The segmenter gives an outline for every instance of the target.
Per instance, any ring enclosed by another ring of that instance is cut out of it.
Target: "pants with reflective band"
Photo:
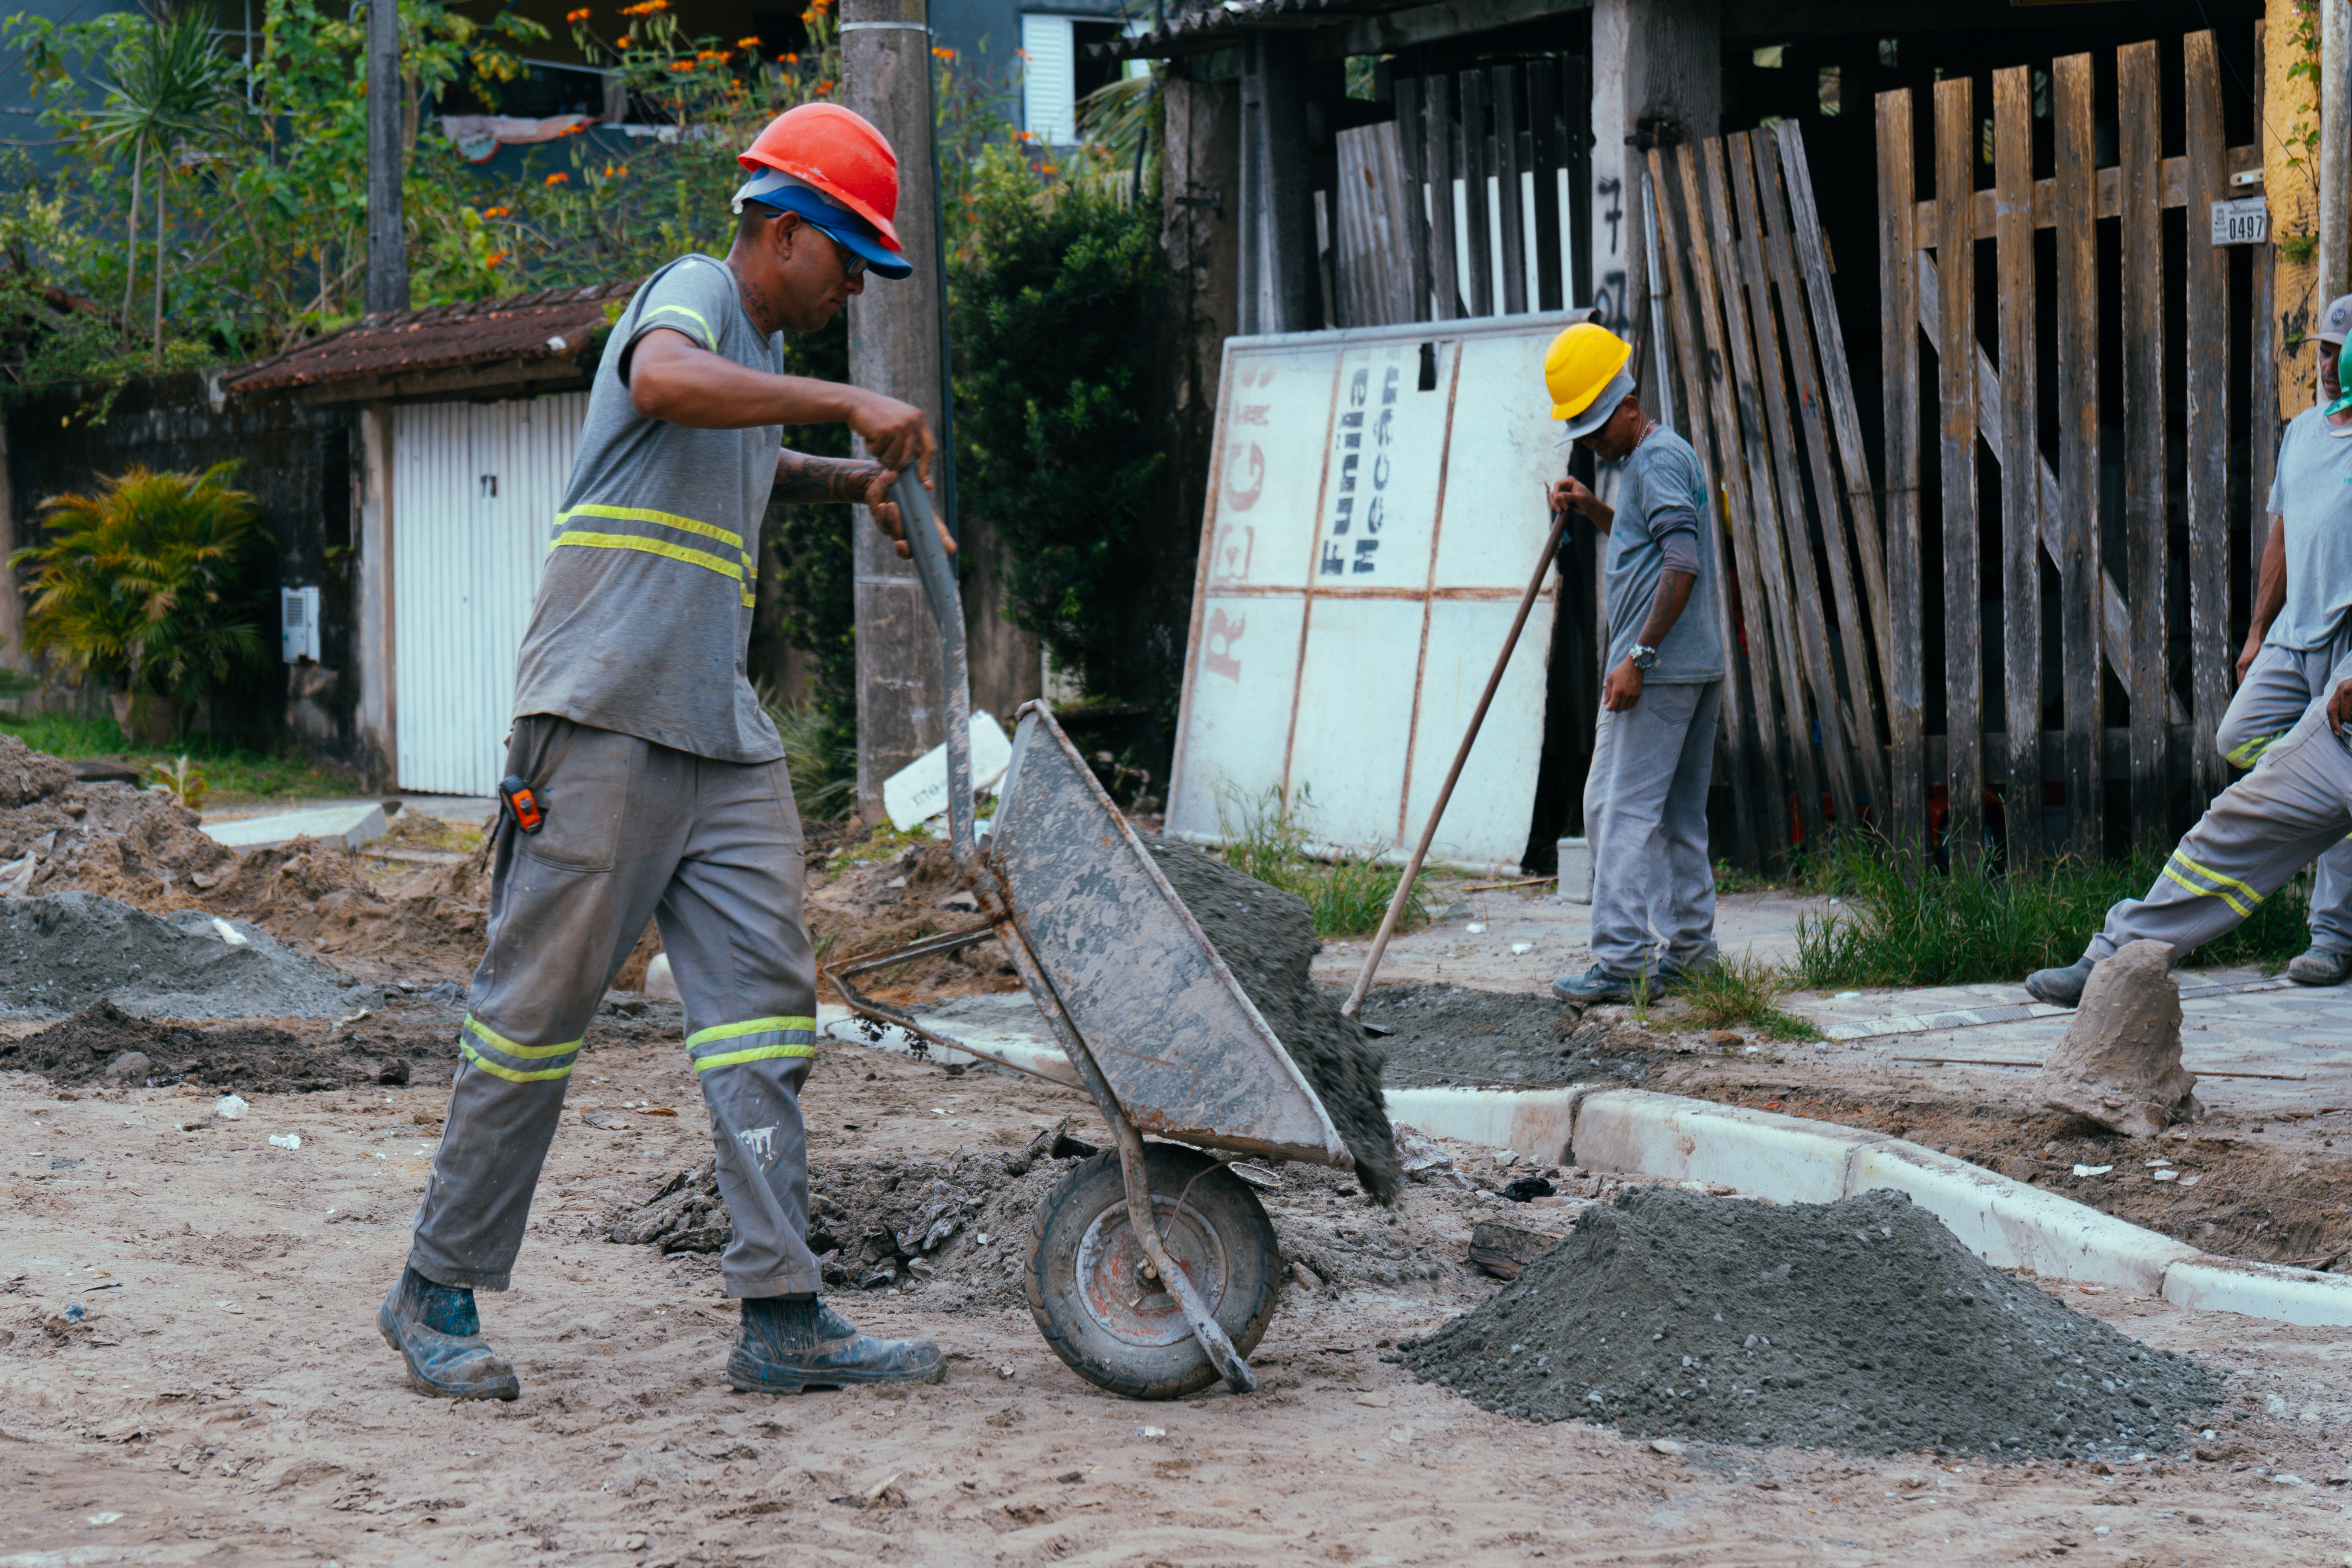
[[[2352,835],[2352,750],[2331,730],[2326,714],[2328,689],[2321,689],[2292,729],[2269,747],[2259,764],[2221,794],[2179,844],[2144,898],[2120,901],[2109,910],[2104,928],[2089,943],[2088,956],[2100,961],[2134,940],[2156,940],[2172,945],[2176,963],[2198,946],[2234,929],[2266,898],[2306,866]]]
[[[2221,751],[2236,766],[2253,768],[2274,740],[2293,728],[2313,699],[2326,692],[2328,671],[2352,649],[2352,639],[2341,629],[2335,639],[2324,647],[2301,650],[2265,646],[2260,648],[2226,711],[2216,740]],[[2352,843],[2338,843],[2318,857],[2308,919],[2314,945],[2335,952],[2352,952]]]
[[[724,763],[547,715],[517,721],[507,767],[536,786],[546,817],[541,833],[524,837],[503,816],[499,828],[486,953],[474,977],[446,1126],[416,1223],[409,1263],[442,1285],[505,1289],[524,1236],[532,1193],[561,1115],[566,1086],[586,1025],[649,917],[656,921],[684,1002],[688,1047],[709,1114],[718,1182],[736,1233],[720,1263],[729,1295],[755,1297],[815,1291],[819,1268],[805,1246],[808,1198],[804,1130],[797,1099],[814,1051],[814,960],[803,918],[803,838],[784,765]]]
[[[1585,796],[1585,819],[1595,867],[1590,944],[1595,962],[1621,978],[1702,968],[1716,956],[1716,900],[1706,816],[1722,683],[1646,685],[1637,704],[1628,711],[1601,710]]]

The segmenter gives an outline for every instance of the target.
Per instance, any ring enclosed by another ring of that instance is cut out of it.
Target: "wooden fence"
[[[2115,162],[2101,167],[2093,129],[2095,60],[2085,54],[1992,72],[1990,116],[1967,77],[1935,85],[1928,168],[1921,171],[1909,90],[1877,99],[1882,467],[1874,481],[1830,283],[1832,270],[1796,122],[1650,153],[1644,195],[1660,230],[1664,378],[1675,419],[1720,482],[1733,577],[1724,627],[1737,650],[1722,735],[1748,861],[1762,860],[1838,823],[1874,821],[1899,846],[1934,845],[1965,864],[1988,850],[2026,868],[2053,851],[2091,858],[2123,839],[2160,847],[2231,778],[2218,745],[2280,431],[2272,352],[2269,246],[2245,247],[2242,264],[2208,239],[2210,205],[2246,194],[2231,176],[2261,168],[2255,147],[2227,147],[2213,35],[2185,38],[2179,153],[2168,157],[2159,47],[2151,41],[2116,51]]]
[[[1395,79],[1395,120],[1338,133],[1338,190],[1315,194],[1332,326],[1356,327],[1551,310],[1589,297],[1587,139],[1569,133],[1570,108],[1580,124],[1589,89],[1587,60],[1569,57]]]

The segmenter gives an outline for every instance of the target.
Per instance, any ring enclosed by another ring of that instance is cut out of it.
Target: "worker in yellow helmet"
[[[1629,1002],[1638,983],[1654,994],[1715,961],[1715,902],[1706,805],[1727,657],[1719,634],[1717,554],[1705,531],[1709,492],[1692,446],[1643,413],[1630,373],[1631,345],[1596,324],[1580,323],[1561,331],[1547,353],[1545,370],[1554,418],[1566,422],[1564,437],[1620,468],[1612,506],[1572,477],[1560,479],[1550,492],[1553,510],[1578,512],[1608,538],[1604,579],[1609,639],[1601,706],[1583,807],[1594,868],[1589,971],[1553,981],[1554,994],[1574,1003]]]

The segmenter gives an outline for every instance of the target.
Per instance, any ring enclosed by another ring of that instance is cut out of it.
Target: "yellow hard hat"
[[[1588,410],[1616,378],[1632,355],[1631,344],[1598,324],[1580,321],[1563,330],[1551,343],[1545,356],[1545,379],[1553,403],[1552,418],[1568,422]]]

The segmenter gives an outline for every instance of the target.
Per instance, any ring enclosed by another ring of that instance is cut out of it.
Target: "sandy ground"
[[[1381,1356],[1490,1288],[1457,1278],[1377,1289],[1290,1292],[1255,1358],[1265,1389],[1146,1406],[1100,1395],[1052,1357],[1024,1312],[944,1313],[918,1294],[844,1293],[839,1303],[869,1330],[936,1337],[951,1357],[941,1385],[776,1398],[737,1396],[719,1375],[734,1319],[707,1265],[601,1240],[604,1215],[709,1153],[709,1142],[676,1041],[622,1042],[602,1020],[573,1082],[572,1110],[622,1118],[616,1131],[564,1118],[512,1294],[483,1298],[488,1329],[523,1373],[516,1404],[449,1405],[412,1395],[372,1325],[433,1151],[444,1090],[425,1087],[257,1099],[241,1121],[210,1118],[211,1094],[114,1089],[68,1100],[23,1074],[0,1077],[0,1564],[924,1563],[1247,1564],[1280,1563],[2002,1563],[2057,1556],[2111,1563],[2352,1563],[2352,1344],[2345,1336],[2067,1289],[2066,1300],[2149,1342],[2239,1369],[2199,1455],[2095,1471],[2041,1464],[2004,1468],[1696,1447],[1672,1457],[1578,1423],[1533,1427],[1408,1380]],[[852,1047],[827,1047],[807,1101],[819,1161],[1010,1143],[1087,1106],[1075,1094],[988,1069],[960,1076]],[[1459,1241],[1459,1210],[1414,1187],[1401,1224]]]

